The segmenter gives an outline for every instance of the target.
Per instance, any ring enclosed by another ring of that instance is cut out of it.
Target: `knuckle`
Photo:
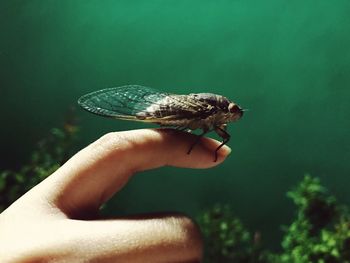
[[[184,215],[180,215],[176,217],[173,217],[173,223],[179,227],[181,232],[185,234],[185,243],[189,244],[192,247],[194,256],[199,259],[202,258],[203,254],[203,241],[200,229],[193,219],[192,221],[190,217]]]

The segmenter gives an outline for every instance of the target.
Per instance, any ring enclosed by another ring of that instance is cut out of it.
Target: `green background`
[[[1,0],[0,5],[0,107],[1,125],[0,134],[1,156],[1,169],[18,167],[26,160],[36,141],[47,134],[49,129],[62,123],[64,114],[70,105],[75,105],[78,97],[88,92],[104,88],[129,84],[139,84],[174,93],[213,92],[226,96],[249,110],[241,121],[230,125],[232,155],[221,166],[207,170],[179,169],[168,167],[136,175],[127,186],[108,206],[108,214],[121,214],[154,211],[180,211],[193,216],[203,209],[217,202],[231,203],[238,215],[252,231],[261,231],[263,240],[269,247],[276,247],[281,235],[279,225],[288,223],[293,213],[292,207],[284,193],[307,173],[317,176],[337,195],[341,202],[350,202],[349,186],[350,150],[350,104],[350,4],[349,0],[331,1],[276,1],[245,1],[241,0],[213,1],[162,0],[132,1],[45,0],[37,1]],[[81,148],[106,132],[147,127],[143,124],[118,121],[96,117],[78,109],[81,126]]]

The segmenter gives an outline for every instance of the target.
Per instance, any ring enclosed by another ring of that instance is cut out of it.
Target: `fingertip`
[[[221,144],[221,142],[211,138],[205,137],[203,137],[201,141],[201,143],[206,150],[209,155],[211,155],[211,166],[215,166],[223,162],[228,156],[231,152],[231,148],[226,145],[224,145],[217,151],[217,149]],[[217,152],[217,160],[215,160],[215,156],[216,150]]]
[[[232,150],[229,146],[225,145],[221,148],[221,153],[222,151],[223,156],[227,157],[229,154],[230,156],[230,154]]]
[[[223,162],[232,150],[228,146],[224,145],[217,151],[218,148],[222,143],[214,139],[206,137],[203,137],[196,143],[198,139],[197,135],[179,131],[172,129],[156,129],[152,131],[155,132],[160,136],[162,142],[157,144],[160,148],[157,149],[162,153],[158,153],[158,155],[164,157],[166,165],[200,169],[211,168]],[[194,143],[193,149],[188,153],[189,150]],[[217,153],[217,159],[216,156],[216,151]]]

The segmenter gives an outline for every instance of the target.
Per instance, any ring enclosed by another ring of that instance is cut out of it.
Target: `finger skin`
[[[85,221],[67,219],[63,220],[50,220],[46,218],[28,222],[26,219],[14,228],[10,222],[3,224],[4,217],[0,217],[0,227],[4,226],[0,240],[0,254],[1,262],[97,262],[140,263],[147,262],[151,263],[166,262],[200,262],[202,255],[202,241],[197,227],[186,217],[177,215],[143,219],[128,219]]]
[[[187,154],[188,148],[195,139],[195,136],[187,133],[164,129],[154,130],[145,129],[123,132],[116,132],[107,134],[78,153],[73,157],[52,176],[43,182],[44,189],[51,188],[56,190],[49,193],[48,199],[62,210],[66,212],[69,217],[74,217],[74,211],[86,211],[90,213],[94,211],[98,211],[98,208],[116,192],[122,188],[131,176],[136,172],[155,168],[167,165],[180,167],[197,168],[209,168],[218,165],[223,161],[230,151],[228,147],[223,148],[220,152],[219,158],[217,162],[213,162],[213,156],[216,148],[220,143],[217,141],[207,138],[203,138],[190,154]],[[37,190],[41,192],[39,187]]]

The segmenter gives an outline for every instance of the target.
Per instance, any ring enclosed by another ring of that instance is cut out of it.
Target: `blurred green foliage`
[[[272,252],[264,248],[261,239],[261,233],[253,233],[249,231],[235,214],[229,205],[218,204],[200,214],[197,218],[198,223],[202,231],[206,248],[205,262],[225,263],[232,262],[255,263],[350,263],[350,215],[346,206],[339,205],[335,197],[329,194],[326,188],[322,186],[319,179],[306,175],[299,185],[286,194],[293,201],[296,207],[295,217],[290,225],[283,227],[284,235],[279,252]],[[77,136],[78,127],[73,115],[69,115],[61,129],[54,128],[47,137],[41,140],[32,154],[29,162],[17,171],[4,170],[0,172],[0,211],[5,209],[20,196],[53,172],[71,156]]]
[[[12,203],[22,195],[45,178],[52,173],[66,161],[71,156],[77,136],[78,128],[73,112],[71,110],[67,116],[62,128],[52,128],[48,136],[39,141],[36,148],[32,153],[29,161],[17,171],[8,170],[0,171],[0,212],[7,208]]]
[[[347,207],[339,205],[336,201],[335,197],[329,194],[326,188],[321,185],[319,179],[306,175],[297,187],[288,192],[287,195],[293,201],[297,208],[295,217],[291,224],[283,227],[284,235],[281,245],[281,249],[280,253],[273,253],[263,248],[260,239],[260,234],[256,233],[253,235],[246,229],[238,218],[233,214],[233,209],[226,205],[217,205],[201,214],[198,218],[198,222],[202,231],[205,240],[206,250],[206,261],[223,263],[230,262],[248,262],[295,263],[346,263],[350,262],[350,217]]]
[[[206,253],[205,258],[207,262],[218,262],[222,263],[229,262],[265,262],[265,252],[261,251],[260,234],[256,233],[253,235],[246,229],[242,223],[234,214],[232,208],[228,205],[217,204],[212,208],[204,212],[198,217],[197,221],[201,229],[205,241]]]

